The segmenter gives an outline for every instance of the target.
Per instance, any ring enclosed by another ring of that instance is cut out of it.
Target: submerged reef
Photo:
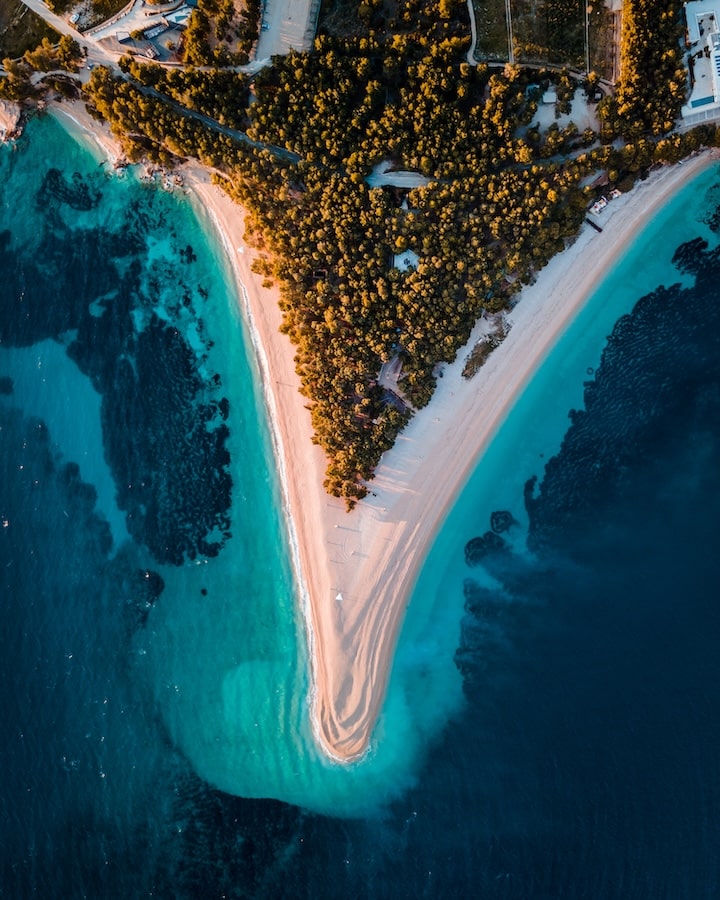
[[[229,536],[232,483],[227,446],[229,405],[218,376],[206,364],[212,342],[206,337],[201,313],[208,294],[195,272],[196,253],[186,241],[173,248],[173,259],[144,258],[157,228],[166,236],[167,197],[138,187],[139,198],[125,207],[115,226],[68,224],[62,208],[87,212],[102,204],[103,176],[74,174],[70,179],[53,167],[45,173],[34,203],[45,210],[44,227],[34,246],[13,246],[11,232],[4,232],[0,241],[0,265],[5,273],[0,339],[5,346],[28,346],[48,338],[59,342],[101,395],[104,450],[116,484],[119,507],[126,511],[129,534],[148,548],[158,562],[180,565],[188,558],[216,556]],[[192,324],[205,349],[193,349],[172,319],[173,314]],[[5,378],[0,387],[5,394],[13,385]]]
[[[584,391],[584,409],[570,411],[570,424],[558,453],[548,461],[542,475],[530,473],[525,486],[525,504],[529,519],[527,545],[531,555],[517,553],[495,532],[512,519],[510,513],[492,513],[494,529],[470,540],[464,549],[468,566],[481,566],[500,584],[496,589],[485,588],[468,578],[461,642],[455,659],[465,675],[473,671],[473,653],[487,650],[478,637],[486,632],[488,619],[507,614],[508,604],[546,604],[559,596],[591,596],[618,571],[642,569],[658,552],[658,541],[672,555],[700,525],[705,492],[712,497],[720,469],[720,305],[717,301],[717,285],[720,280],[720,248],[709,249],[706,239],[696,238],[677,247],[672,261],[682,273],[694,276],[694,284],[662,286],[639,299],[631,313],[619,319],[607,341],[600,364]]]

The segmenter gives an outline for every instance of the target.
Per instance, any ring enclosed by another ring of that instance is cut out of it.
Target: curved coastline
[[[248,295],[260,341],[269,357],[267,390],[274,395],[275,424],[288,451],[283,468],[292,524],[298,538],[299,572],[311,662],[311,700],[313,732],[324,752],[335,760],[349,762],[361,758],[367,750],[384,699],[397,638],[415,582],[433,539],[474,467],[517,398],[567,326],[638,231],[673,194],[717,157],[709,150],[678,166],[663,168],[616,201],[603,214],[601,235],[586,225],[573,245],[549,263],[533,286],[525,289],[509,318],[513,327],[507,339],[470,382],[461,377],[465,353],[445,369],[432,402],[412,421],[380,463],[368,497],[349,516],[341,503],[321,492],[325,459],[311,440],[309,420],[294,371],[292,346],[278,331],[280,316],[277,305],[268,303],[259,287]],[[213,187],[204,202],[223,206],[222,226],[233,230],[242,212]],[[244,280],[239,257],[232,255],[239,279]]]
[[[446,365],[432,401],[409,424],[392,449],[383,456],[368,496],[348,515],[342,502],[323,493],[325,457],[313,442],[310,419],[294,367],[294,348],[280,330],[279,290],[262,286],[262,277],[251,271],[253,251],[244,245],[243,210],[211,183],[208,173],[197,163],[184,167],[185,181],[216,227],[232,267],[238,296],[262,374],[264,395],[276,455],[300,607],[305,625],[310,665],[310,711],[314,737],[328,758],[345,764],[366,754],[385,696],[400,627],[423,562],[449,510],[513,404],[567,326],[638,231],[671,196],[718,157],[708,150],[677,166],[662,168],[625,196],[613,201],[603,214],[601,235],[586,225],[572,246],[551,260],[532,286],[524,289],[509,318],[513,330],[475,377],[468,381],[461,374],[465,358],[483,324],[478,324],[468,346],[452,364]],[[92,136],[111,158],[118,154],[110,131],[89,117],[82,104],[62,105],[55,112]]]
[[[369,745],[373,727],[382,706],[397,639],[411,594],[430,546],[467,479],[527,383],[584,304],[638,232],[676,192],[718,157],[708,150],[678,166],[661,168],[628,194],[614,201],[602,216],[602,235],[585,226],[572,246],[551,261],[532,286],[525,289],[509,318],[513,327],[508,337],[472,381],[461,378],[464,359],[482,325],[478,325],[467,347],[453,364],[446,366],[431,403],[408,426],[392,449],[385,454],[370,487],[372,492],[343,524],[326,517],[324,591],[312,594],[313,625],[320,635],[320,659],[315,662],[321,678],[315,714],[320,726],[323,745],[349,761],[361,757]],[[332,529],[344,528],[345,559],[339,563],[326,549],[334,544]],[[343,601],[333,603],[335,586],[343,588]],[[323,548],[317,534],[313,536],[320,556]],[[316,590],[324,582],[312,578],[311,585]]]
[[[234,250],[230,242],[230,233],[238,240],[242,240],[236,231],[238,224],[233,218],[232,223],[219,219],[218,198],[225,197],[218,188],[207,181],[202,172],[193,169],[190,178],[192,198],[209,217],[227,257],[241,305],[241,312],[247,324],[249,337],[259,367],[263,400],[268,416],[268,425],[276,463],[284,517],[300,610],[305,628],[308,661],[311,667],[308,704],[314,737],[320,744],[320,736],[316,718],[312,715],[317,695],[315,668],[316,651],[314,633],[310,625],[311,619],[310,596],[303,574],[300,555],[300,543],[292,513],[286,462],[288,458],[283,431],[275,400],[275,393],[270,389],[273,373],[254,314],[257,305],[251,303],[246,280],[256,289],[259,276],[255,276],[236,260],[236,254],[245,253],[246,245],[238,243]],[[242,209],[233,204],[233,209],[225,212],[242,216]],[[333,756],[328,747],[328,755],[337,762],[342,762],[341,758]],[[273,301],[277,307],[279,296],[274,296]]]

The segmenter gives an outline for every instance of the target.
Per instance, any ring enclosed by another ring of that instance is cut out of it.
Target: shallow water
[[[671,263],[676,246],[699,235],[716,247],[717,174],[706,173],[662,212],[569,330],[503,426],[440,534],[422,573],[400,641],[386,705],[367,761],[346,769],[321,759],[308,733],[304,636],[297,618],[282,512],[258,383],[230,282],[208,223],[180,198],[113,176],[52,121],[33,122],[17,151],[0,151],[2,305],[0,362],[1,488],[0,560],[5,636],[0,711],[3,717],[0,896],[481,897],[710,898],[718,893],[716,725],[718,619],[714,527],[718,504],[717,261],[694,245],[683,256],[684,273]],[[511,510],[510,550],[469,568],[464,545],[489,529],[490,513]],[[543,482],[545,462],[559,451],[586,382],[594,379],[593,402]],[[683,286],[644,305],[600,360],[616,320],[661,284]],[[537,500],[526,512],[522,489],[535,474]]]

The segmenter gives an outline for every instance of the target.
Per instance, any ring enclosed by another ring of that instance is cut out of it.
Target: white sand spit
[[[244,246],[243,210],[210,183],[208,174],[198,165],[185,170],[186,182],[217,223],[238,280],[238,291],[259,357],[286,502],[289,510],[300,598],[307,626],[312,664],[311,714],[316,738],[327,754],[340,761],[354,760],[366,753],[385,693],[398,633],[420,566],[440,525],[476,463],[523,388],[570,321],[636,233],[681,186],[716,158],[709,150],[678,166],[663,168],[609,205],[600,218],[601,235],[586,225],[573,245],[549,263],[533,286],[525,289],[509,318],[513,326],[507,338],[471,381],[461,378],[464,361],[482,327],[482,322],[454,363],[445,367],[432,402],[413,419],[392,450],[385,454],[370,486],[373,493],[348,515],[342,501],[327,496],[322,489],[326,461],[321,450],[311,442],[311,424],[294,367],[294,348],[279,330],[278,290],[262,287],[262,279],[250,270],[254,252]],[[73,120],[107,140],[108,133],[81,110],[72,109]]]

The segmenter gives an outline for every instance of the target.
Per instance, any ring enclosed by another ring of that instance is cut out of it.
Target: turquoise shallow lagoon
[[[719,325],[715,319],[720,188],[716,169],[701,175],[657,216],[569,328],[505,421],[439,534],[421,574],[398,645],[388,696],[367,760],[347,768],[331,764],[314,747],[308,721],[306,647],[296,605],[283,514],[257,372],[230,278],[209,221],[180,197],[108,173],[103,161],[48,119],[33,122],[15,150],[0,148],[2,304],[0,308],[0,562],[5,630],[0,705],[7,736],[1,750],[2,884],[10,896],[453,897],[710,898],[720,876],[713,821],[720,795],[714,756],[718,664],[717,569],[710,525],[719,505]],[[495,510],[509,510],[514,518],[503,550],[470,567],[465,544],[486,531]]]

